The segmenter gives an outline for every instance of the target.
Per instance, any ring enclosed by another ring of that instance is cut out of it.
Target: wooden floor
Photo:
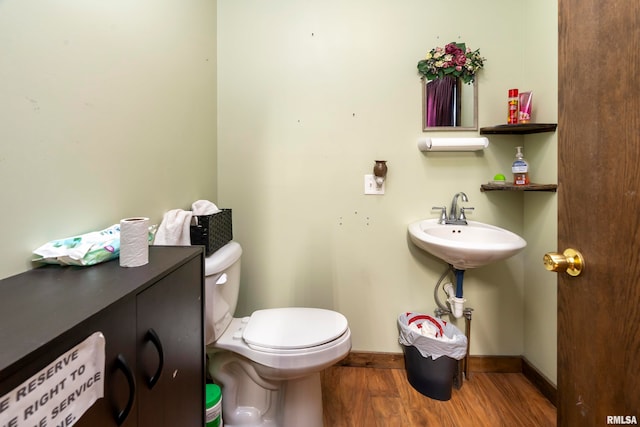
[[[447,401],[434,400],[419,393],[408,383],[404,369],[371,368],[340,366],[336,365],[322,372],[322,387],[324,410],[324,426],[329,427],[474,427],[499,427],[503,426],[536,427],[556,426],[556,409],[521,373],[471,373],[469,380],[465,380],[461,390],[453,388],[451,400]]]

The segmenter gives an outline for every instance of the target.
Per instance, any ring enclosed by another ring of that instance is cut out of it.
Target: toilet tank
[[[236,308],[239,293],[240,277],[240,269],[242,249],[237,242],[231,241],[211,255],[205,258],[205,341],[207,345],[216,341],[224,332],[231,321]]]

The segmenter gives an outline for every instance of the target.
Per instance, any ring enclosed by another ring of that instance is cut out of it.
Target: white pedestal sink
[[[526,247],[526,241],[519,235],[499,227],[474,221],[468,221],[468,225],[459,225],[439,224],[437,219],[427,219],[415,222],[409,225],[408,229],[411,240],[416,246],[441,259],[451,265],[458,270],[463,270],[480,267],[490,263],[503,260],[516,254]]]

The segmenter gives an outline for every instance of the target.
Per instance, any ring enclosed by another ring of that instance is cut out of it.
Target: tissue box
[[[233,239],[232,226],[232,209],[223,209],[219,212],[211,215],[193,216],[192,224],[190,228],[191,245],[205,245],[205,254],[207,257]]]

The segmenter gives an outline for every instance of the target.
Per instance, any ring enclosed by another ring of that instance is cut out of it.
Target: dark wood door
[[[137,426],[135,390],[128,380],[126,371],[134,372],[135,368],[136,357],[135,348],[135,336],[132,329],[135,322],[135,301],[131,298],[113,305],[67,333],[60,341],[59,349],[52,350],[46,349],[41,352],[50,356],[60,354],[63,349],[72,347],[82,341],[88,336],[95,332],[101,331],[105,338],[105,368],[104,397],[96,401],[77,421],[76,427],[133,427]],[[67,425],[60,419],[51,419],[47,425],[55,421],[55,425]],[[117,423],[120,416],[121,424]],[[76,391],[80,388],[77,384]],[[71,387],[68,391],[74,391]]]
[[[640,240],[640,2],[636,0],[619,0],[608,2],[597,0],[559,0],[559,127],[558,252],[570,247],[580,251],[586,260],[585,272],[576,278],[558,272],[558,426],[598,426],[636,419],[640,424]]]
[[[105,343],[104,397],[99,399],[76,420],[77,411],[58,417],[55,412],[45,413],[44,421],[40,421],[43,414],[41,410],[36,417],[29,417],[27,413],[37,411],[37,406],[30,406],[31,410],[20,414],[18,425],[41,425],[54,426],[67,425],[71,420],[78,427],[118,427],[117,418],[121,415],[121,427],[137,427],[135,391],[126,378],[125,370],[134,370],[136,358],[135,349],[135,337],[133,330],[135,319],[135,306],[133,298],[113,306],[65,333],[26,358],[28,362],[18,365],[19,371],[8,378],[3,378],[0,388],[0,396],[4,395],[56,360],[60,356],[84,341],[95,332],[102,332]],[[86,374],[65,378],[62,387],[52,388],[51,394],[44,393],[35,403],[44,404],[48,401],[47,396],[60,396],[63,392],[67,402],[73,402],[73,398],[81,393],[86,380],[91,377]],[[55,409],[64,408],[57,405]],[[11,423],[2,425],[15,425]],[[122,362],[117,362],[119,357]]]
[[[163,426],[200,427],[204,425],[204,389],[205,385],[204,360],[205,356],[203,326],[202,273],[200,259],[196,258],[159,281],[137,296],[138,396],[139,426]]]

